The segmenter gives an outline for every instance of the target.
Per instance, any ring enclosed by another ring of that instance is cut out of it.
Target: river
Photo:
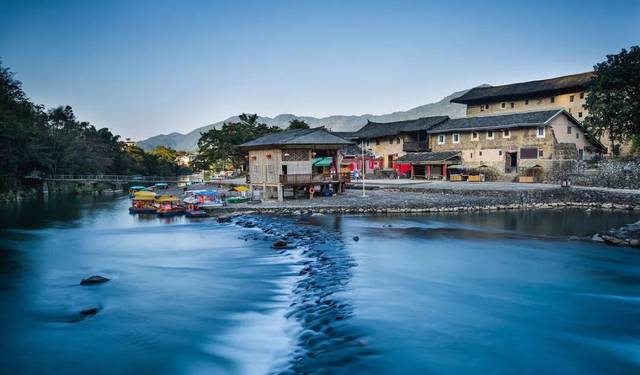
[[[639,373],[640,361],[640,250],[628,248],[616,248],[581,240],[585,236],[640,219],[639,213],[571,209],[406,216],[303,216],[295,218],[252,217],[251,225],[221,224],[212,219],[162,218],[128,215],[126,197],[54,197],[0,208],[0,367],[3,373],[158,373],[258,374],[275,373],[434,373],[553,373],[572,374]],[[282,250],[271,249],[272,239],[288,232],[300,246]],[[80,279],[96,274],[112,279],[97,286],[80,286]]]

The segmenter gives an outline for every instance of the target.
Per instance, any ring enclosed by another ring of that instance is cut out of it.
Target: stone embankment
[[[415,213],[448,212],[489,211],[523,209],[547,209],[569,207],[576,207],[588,209],[631,210],[640,210],[640,194],[566,189],[560,189],[507,192],[503,191],[448,191],[444,192],[422,191],[409,191],[397,189],[382,189],[367,192],[367,197],[362,197],[360,192],[350,191],[334,197],[318,197],[311,199],[286,200],[282,202],[269,201],[254,205],[248,204],[231,205],[222,209],[216,208],[211,211],[212,215],[234,212],[252,211],[271,214],[293,215],[307,213],[366,214],[406,214]]]

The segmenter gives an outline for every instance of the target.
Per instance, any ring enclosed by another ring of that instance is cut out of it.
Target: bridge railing
[[[187,176],[151,176],[129,175],[52,175],[44,179],[50,180],[69,181],[98,181],[121,182],[179,182],[185,182],[189,180]]]

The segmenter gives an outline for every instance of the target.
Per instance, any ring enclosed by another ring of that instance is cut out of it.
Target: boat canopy
[[[164,187],[168,186],[168,184],[163,182],[159,182],[161,183],[155,183],[154,186],[159,187]]]
[[[172,195],[163,195],[156,199],[157,202],[176,202],[180,200],[176,197]]]
[[[139,191],[134,193],[134,195],[133,199],[135,200],[146,201],[150,201],[155,200],[156,195],[154,192],[148,191]]]
[[[216,195],[217,193],[217,191],[215,190],[204,190],[194,193],[197,195]]]
[[[235,191],[240,192],[244,192],[249,190],[249,188],[245,186],[237,186],[233,188]]]
[[[148,188],[144,186],[132,186],[128,189],[133,190],[147,190]]]
[[[319,158],[314,158],[312,162],[312,166],[317,167],[327,167],[331,166],[333,162],[333,158],[331,157],[317,157]]]

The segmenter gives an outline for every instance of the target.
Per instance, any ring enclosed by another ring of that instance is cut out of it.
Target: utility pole
[[[364,141],[363,139],[361,146],[361,150],[362,154],[361,158],[362,162],[362,197],[366,197],[365,187],[365,183],[366,167],[364,156]]]

